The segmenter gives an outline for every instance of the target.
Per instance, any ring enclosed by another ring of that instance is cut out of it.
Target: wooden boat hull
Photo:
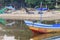
[[[36,33],[46,33],[55,32],[59,32],[60,30],[60,24],[53,24],[51,25],[39,23],[34,23],[31,21],[24,21],[25,23],[29,28],[31,30]]]
[[[30,26],[29,29],[34,33],[47,33],[56,32],[60,32],[60,29],[54,29],[42,28],[38,28]]]

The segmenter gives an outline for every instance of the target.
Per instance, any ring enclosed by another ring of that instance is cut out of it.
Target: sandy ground
[[[8,19],[17,20],[41,20],[39,19],[46,20],[59,20],[60,18],[60,12],[58,11],[52,11],[48,12],[44,11],[43,14],[38,14],[38,12],[37,11],[33,12],[36,14],[29,14],[23,11],[15,11],[17,12],[12,12],[12,14],[0,14],[0,18]]]

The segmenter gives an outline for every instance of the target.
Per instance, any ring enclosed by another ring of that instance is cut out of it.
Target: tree
[[[56,0],[26,0],[24,1],[28,4],[26,5],[29,5],[29,7],[34,7],[32,8],[37,7],[39,7],[41,2],[43,3],[41,4],[45,7],[47,4],[49,8],[54,7],[55,1]]]
[[[34,7],[38,5],[41,1],[39,0],[25,0],[25,1],[29,6],[30,7]]]

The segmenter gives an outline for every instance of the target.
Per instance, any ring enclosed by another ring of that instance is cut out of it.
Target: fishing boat
[[[29,27],[29,29],[33,31],[33,33],[50,33],[50,32],[59,32],[60,31],[60,24],[59,21],[57,21],[57,19],[53,18],[53,19],[55,19],[55,20],[51,20],[51,21],[44,20],[42,21],[43,18],[42,16],[44,15],[40,12],[40,21],[37,22],[37,20],[33,21],[26,20],[24,21],[26,25]],[[41,9],[38,10],[43,11]],[[53,14],[51,18],[53,17]],[[46,16],[47,14],[45,14]],[[46,9],[43,9],[46,10]],[[51,13],[54,14],[54,13]],[[56,14],[54,16],[56,15]],[[58,14],[58,13],[57,14]],[[56,17],[57,17],[57,16]]]
[[[43,21],[43,23],[39,22],[34,21],[36,22],[32,21],[28,21],[26,20],[24,21],[25,23],[29,28],[31,30],[36,33],[46,33],[55,32],[59,32],[60,30],[60,24],[58,23],[56,24],[52,22],[54,21],[50,21],[49,25],[47,22],[45,25]]]

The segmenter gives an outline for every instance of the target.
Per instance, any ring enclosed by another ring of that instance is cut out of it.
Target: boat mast
[[[39,13],[41,17],[40,18],[40,24],[42,21],[42,13],[43,15],[42,8],[42,3],[41,1],[40,6],[41,9]]]

